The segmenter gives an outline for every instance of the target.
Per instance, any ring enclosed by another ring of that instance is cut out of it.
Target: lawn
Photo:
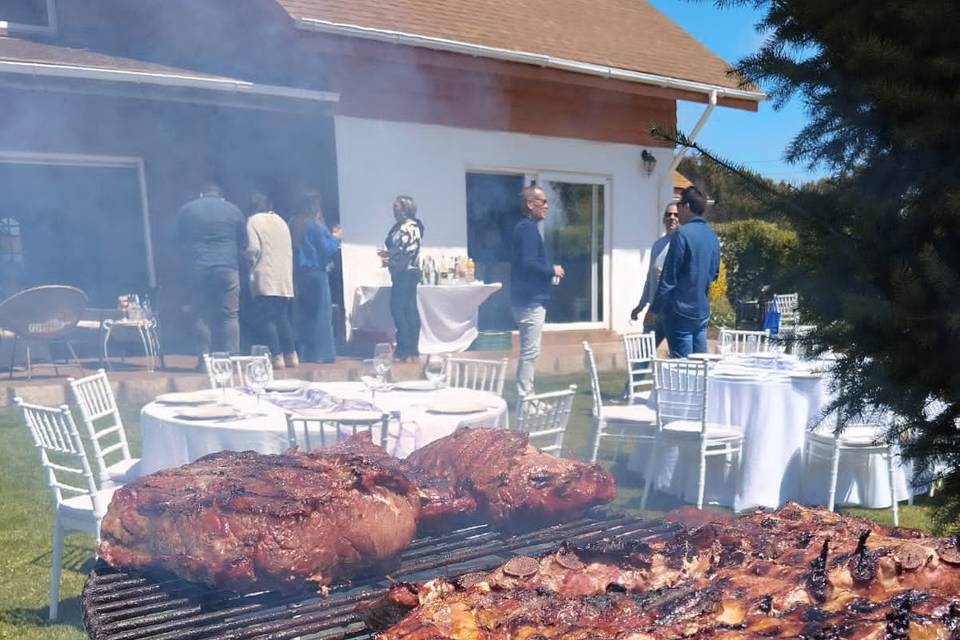
[[[85,637],[82,626],[79,597],[85,577],[93,562],[93,538],[80,534],[71,534],[66,538],[61,587],[60,621],[51,624],[46,621],[51,555],[52,512],[50,495],[26,430],[13,410],[0,410],[0,441],[6,443],[0,450],[0,639],[37,640],[78,640]],[[565,456],[584,459],[589,452],[591,433],[589,383],[585,375],[539,377],[537,387],[546,390],[577,383],[578,393],[565,444]],[[642,487],[639,477],[630,474],[620,464],[613,467],[618,483],[617,507],[637,511]],[[930,504],[921,500],[917,506],[901,506],[901,525],[926,529],[930,527]],[[138,421],[139,407],[121,407],[129,439],[137,456],[140,448]],[[615,396],[623,385],[624,373],[610,372],[601,375],[601,384],[605,392]],[[679,505],[666,496],[656,495],[650,500],[651,514],[656,515]],[[847,511],[890,524],[890,509]],[[601,460],[609,464],[613,458],[613,446],[601,449]]]

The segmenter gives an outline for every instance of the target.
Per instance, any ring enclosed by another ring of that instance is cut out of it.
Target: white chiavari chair
[[[593,401],[594,438],[590,462],[596,462],[601,441],[605,438],[627,441],[644,440],[652,442],[656,437],[656,416],[654,411],[644,404],[618,405],[607,405],[603,403],[596,364],[593,351],[585,340],[582,344],[584,351],[584,362],[590,378]]]
[[[565,431],[568,424],[577,387],[572,384],[567,390],[524,396],[518,400],[513,430],[529,433],[529,443],[543,451],[557,456],[561,455]]]
[[[638,332],[626,333],[622,336],[628,379],[628,396],[630,404],[645,403],[649,400],[652,383],[652,363],[656,355],[656,341],[654,332],[642,333]]]
[[[96,374],[78,379],[68,378],[68,384],[74,401],[78,407],[87,436],[92,446],[99,486],[121,485],[139,475],[139,458],[132,458],[124,427],[111,386],[104,369],[99,369]]]
[[[698,452],[697,508],[702,509],[704,499],[706,464],[708,458],[722,456],[728,464],[736,457],[738,465],[743,441],[742,432],[734,426],[707,422],[706,418],[708,367],[707,363],[702,361],[655,359],[654,364],[654,391],[657,403],[656,414],[657,435],[649,454],[644,491],[640,507],[645,510],[654,475],[653,468],[660,451],[665,446],[695,446]]]
[[[496,361],[492,361],[451,356],[446,359],[446,365],[445,369],[446,383],[449,387],[462,388],[491,392],[502,396],[508,365],[508,359],[504,358]]]
[[[15,402],[30,433],[44,470],[54,503],[54,519],[52,549],[52,569],[49,593],[49,620],[57,619],[59,599],[59,587],[63,549],[63,537],[65,532],[74,530],[93,534],[100,543],[100,525],[116,487],[102,489],[98,488],[81,439],[68,407],[64,405],[57,408],[29,404],[17,397]]]

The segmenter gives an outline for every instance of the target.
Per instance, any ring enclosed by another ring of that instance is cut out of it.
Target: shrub
[[[736,301],[760,300],[773,293],[793,290],[796,275],[793,267],[798,246],[797,236],[794,231],[765,221],[751,219],[718,224],[714,227],[721,241],[721,254],[729,269],[727,282],[730,298]]]
[[[735,320],[735,313],[727,295],[727,270],[724,261],[721,259],[719,267],[718,277],[711,285],[708,292],[708,297],[711,313],[709,322],[710,326],[725,326],[730,327],[734,326]]]

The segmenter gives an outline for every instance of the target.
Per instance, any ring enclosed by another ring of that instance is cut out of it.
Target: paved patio
[[[176,354],[165,356],[166,368],[152,372],[147,370],[147,360],[142,357],[127,357],[125,362],[114,361],[113,368],[108,374],[119,403],[145,404],[161,393],[201,389],[209,385],[207,375],[195,372],[196,357]],[[538,372],[546,374],[574,373],[584,371],[581,340],[589,340],[594,350],[599,370],[625,369],[622,344],[616,334],[605,331],[577,332],[545,334],[543,348],[537,364]],[[35,365],[30,380],[23,369],[16,369],[10,379],[8,370],[0,372],[0,383],[4,388],[0,400],[0,406],[11,406],[15,397],[20,396],[32,402],[54,406],[68,402],[67,378],[93,374],[101,364],[95,359],[81,359],[80,364],[58,364],[59,375],[55,375],[53,366],[44,362]],[[314,381],[338,381],[359,379],[362,359],[342,357],[332,364],[303,363],[299,368],[279,370],[275,374],[277,378],[297,378]],[[490,359],[508,357],[512,363],[507,376],[512,378],[517,352],[516,345],[510,352],[481,351],[467,352],[464,356]],[[394,379],[408,379],[421,377],[420,365],[416,363],[396,363],[393,374]]]

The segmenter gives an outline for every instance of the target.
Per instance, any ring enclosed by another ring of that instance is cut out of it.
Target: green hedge
[[[713,225],[722,244],[722,256],[727,268],[727,280],[728,296],[731,301],[759,300],[777,292],[785,292],[793,290],[796,276],[794,256],[798,250],[797,236],[794,231],[765,221],[749,219]]]

